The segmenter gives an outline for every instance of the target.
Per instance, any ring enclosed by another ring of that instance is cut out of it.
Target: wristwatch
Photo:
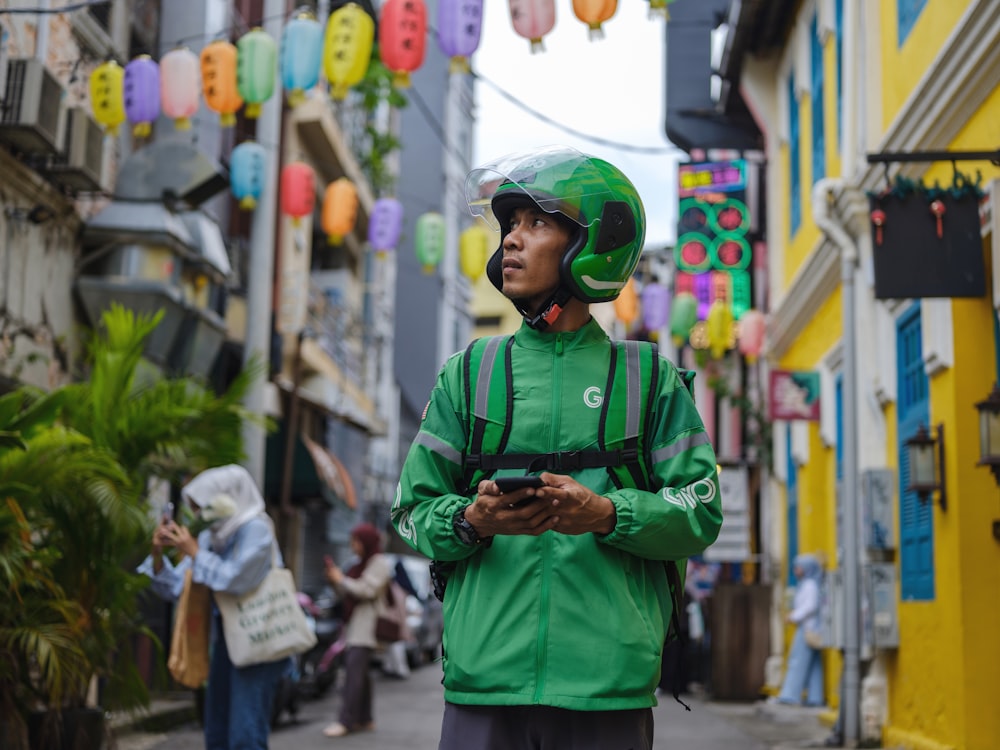
[[[476,546],[482,544],[483,540],[473,526],[465,517],[465,511],[470,506],[465,506],[454,515],[452,522],[454,532],[461,542],[468,546]]]

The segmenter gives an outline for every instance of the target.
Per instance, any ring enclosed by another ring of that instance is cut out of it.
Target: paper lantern
[[[383,253],[393,249],[397,246],[402,226],[403,212],[403,205],[394,198],[382,198],[375,201],[369,219],[368,240],[373,249],[378,253]]]
[[[477,222],[462,231],[459,238],[459,260],[462,273],[474,283],[481,277],[485,270],[491,250],[491,236],[488,230]]]
[[[300,13],[285,25],[282,36],[280,67],[283,87],[287,91],[288,104],[294,108],[305,100],[305,92],[313,87],[318,83],[323,51],[323,27],[311,12],[306,11]]]
[[[127,64],[124,71],[124,104],[127,117],[133,126],[133,135],[138,138],[148,137],[152,130],[152,124],[160,114],[160,78],[159,65],[148,55],[140,55]]]
[[[757,309],[750,309],[744,313],[739,322],[739,336],[738,347],[740,352],[751,364],[756,361],[763,347],[766,325],[765,315]]]
[[[186,47],[172,49],[162,57],[160,63],[161,91],[161,106],[163,114],[173,119],[176,130],[187,130],[191,127],[190,118],[198,111],[199,101],[199,60],[195,53]]]
[[[530,48],[532,53],[544,51],[543,37],[553,29],[555,21],[555,7],[554,0],[509,0],[510,15],[513,27],[516,33],[530,41]]]
[[[261,28],[254,28],[237,41],[237,80],[238,92],[246,103],[245,116],[249,119],[259,118],[262,104],[273,95],[277,70],[277,51],[274,39]]]
[[[221,127],[232,127],[236,122],[236,113],[243,105],[243,100],[239,93],[237,83],[237,65],[238,51],[235,45],[227,41],[219,40],[210,43],[203,48],[200,56],[203,92],[203,97],[208,108],[219,114]]]
[[[602,24],[613,16],[617,8],[617,0],[573,0],[573,6],[574,12],[578,19],[588,25],[588,35],[590,40],[600,39],[604,37]]]
[[[234,196],[239,202],[240,208],[246,210],[253,210],[263,190],[267,154],[263,146],[253,141],[246,141],[233,148],[230,157],[230,176],[231,190]]]
[[[665,20],[669,20],[668,5],[676,0],[648,0],[650,7],[648,13],[649,18],[661,17]]]
[[[689,292],[680,292],[673,298],[670,320],[670,328],[672,339],[675,345],[679,347],[688,339],[692,328],[698,320],[698,302],[694,295]]]
[[[430,274],[440,262],[444,255],[445,247],[446,228],[443,216],[437,212],[426,212],[417,219],[415,230],[415,250],[417,258],[421,262],[424,273]]]
[[[119,127],[126,119],[124,104],[124,70],[117,62],[110,60],[98,66],[92,73],[89,80],[89,88],[92,110],[94,118],[103,128],[105,132],[112,135],[116,134]]]
[[[422,65],[425,52],[426,26],[426,7],[423,0],[386,0],[381,11],[379,27],[379,50],[383,64],[394,73],[393,84],[399,88],[410,87],[410,74]]]
[[[715,300],[710,307],[706,321],[708,342],[712,357],[718,359],[722,357],[729,348],[733,335],[733,315],[728,303],[722,300]]]
[[[362,81],[370,64],[374,39],[374,19],[357,3],[349,3],[340,7],[330,15],[327,25],[323,53],[323,65],[326,78],[330,85],[331,98],[342,101],[346,96],[349,88]]]
[[[322,227],[327,236],[329,245],[338,245],[342,243],[344,237],[355,229],[358,209],[358,199],[355,185],[344,176],[328,184],[324,196],[321,218]]]
[[[648,331],[657,331],[665,325],[669,317],[670,293],[666,286],[656,281],[652,281],[644,286],[641,296],[641,302],[644,325]]]
[[[280,180],[280,203],[282,212],[292,218],[293,225],[298,225],[302,217],[310,215],[314,209],[316,197],[315,192],[315,173],[311,166],[301,161],[288,163],[282,170]]]
[[[614,307],[617,317],[621,321],[628,327],[637,319],[638,315],[639,300],[636,292],[634,279],[630,277],[618,296],[614,301]]]
[[[483,0],[439,0],[437,12],[437,36],[440,49],[450,57],[450,73],[470,73],[469,58],[476,50],[480,42],[483,7]]]

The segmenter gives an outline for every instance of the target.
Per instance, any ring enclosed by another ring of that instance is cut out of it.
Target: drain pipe
[[[860,624],[859,609],[860,595],[859,506],[857,446],[857,347],[855,329],[855,273],[858,257],[857,247],[834,208],[835,200],[846,188],[845,180],[838,178],[823,178],[814,185],[812,193],[813,219],[824,235],[839,250],[841,261],[843,375],[842,379],[843,397],[843,531],[844,601],[843,708],[843,731],[846,742],[858,741],[859,736],[860,680]]]

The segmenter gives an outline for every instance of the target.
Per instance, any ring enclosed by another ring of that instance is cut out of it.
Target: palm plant
[[[65,597],[75,616],[66,620],[75,649],[59,652],[67,669],[61,682],[42,682],[33,697],[47,708],[85,705],[88,686],[97,678],[101,687],[100,703],[105,709],[130,711],[148,705],[149,695],[133,654],[134,636],[144,634],[159,645],[141,617],[141,594],[149,582],[134,569],[147,551],[156,519],[145,496],[154,478],[175,482],[208,467],[242,460],[242,420],[262,418],[248,414],[240,403],[252,379],[263,372],[262,364],[245,369],[222,396],[190,378],[167,379],[152,370],[141,357],[145,341],[158,324],[162,315],[142,316],[115,305],[104,314],[101,328],[87,341],[87,379],[43,395],[25,387],[9,395],[6,410],[16,416],[4,424],[4,401],[0,399],[0,499],[12,497],[23,510],[34,554],[46,550],[48,557],[37,557],[50,579],[52,595]],[[28,414],[33,415],[48,429],[18,441]]]

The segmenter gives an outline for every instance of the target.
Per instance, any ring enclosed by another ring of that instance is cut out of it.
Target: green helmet
[[[503,283],[501,269],[504,239],[509,230],[510,218],[514,209],[529,200],[547,213],[560,214],[576,226],[577,231],[562,259],[560,270],[561,286],[564,296],[572,296],[588,303],[606,302],[616,299],[637,266],[643,245],[645,226],[644,209],[636,188],[620,170],[604,160],[589,156],[569,147],[553,146],[528,152],[511,154],[473,170],[466,179],[466,196],[472,213],[481,217],[501,233],[499,246],[487,264],[487,274],[493,284],[502,291]]]

